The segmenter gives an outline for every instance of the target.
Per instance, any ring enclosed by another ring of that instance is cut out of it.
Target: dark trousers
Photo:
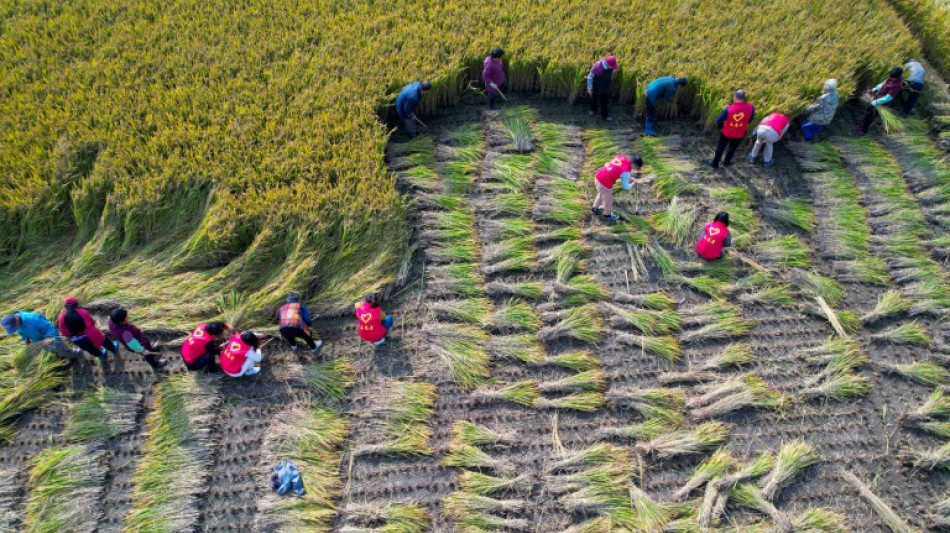
[[[215,362],[215,353],[207,352],[197,358],[191,363],[185,362],[185,365],[189,371],[198,371],[206,368],[209,371],[214,372],[218,370],[218,366]]]
[[[84,338],[72,341],[78,347],[96,357],[104,357],[101,350],[97,349],[89,339],[84,337]],[[106,339],[103,344],[103,347],[114,355],[117,355],[117,345],[109,339]]]
[[[656,121],[657,105],[654,101],[653,103],[650,98],[646,98],[646,123],[653,123]]]
[[[417,123],[411,118],[402,118],[403,123],[406,130],[408,134],[411,138],[415,138],[417,135]]]
[[[911,114],[924,88],[924,84],[915,82],[909,85],[910,93],[904,108],[904,114]]]
[[[315,350],[316,346],[314,339],[302,329],[297,327],[281,327],[279,330],[282,337],[292,346],[296,346],[297,342],[297,339],[303,339],[311,350]]]
[[[727,137],[720,132],[720,136],[714,158],[713,157],[712,165],[714,168],[718,168],[724,151],[725,151],[725,158],[722,162],[726,165],[731,164],[734,155],[742,139],[740,138],[732,139]],[[726,151],[727,146],[728,146],[728,150]]]
[[[606,119],[609,115],[609,93],[600,94],[595,92],[591,94],[591,110],[593,113],[597,113],[599,107],[602,118]]]
[[[874,120],[877,115],[877,110],[875,106],[869,106],[862,120],[860,127],[861,133],[867,133],[869,130]]]

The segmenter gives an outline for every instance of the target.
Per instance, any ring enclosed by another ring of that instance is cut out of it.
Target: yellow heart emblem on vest
[[[368,324],[372,318],[372,314],[370,313],[365,313],[360,315],[360,320],[364,323]]]
[[[744,112],[739,112],[741,113],[737,113],[732,116],[733,120],[737,122],[741,121],[744,117]]]
[[[708,232],[710,236],[715,236],[719,234],[720,233],[720,229],[716,227],[711,227]]]

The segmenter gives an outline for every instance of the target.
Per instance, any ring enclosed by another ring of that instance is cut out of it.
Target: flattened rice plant
[[[537,381],[521,381],[498,387],[491,387],[487,386],[478,389],[472,393],[471,399],[484,402],[501,400],[507,401],[521,405],[531,405],[537,401],[540,397],[538,385]]]
[[[904,344],[925,347],[931,345],[931,338],[924,327],[915,321],[897,326],[871,336],[872,339],[884,342],[889,342],[895,344]]]
[[[63,531],[93,531],[101,513],[97,502],[101,495],[107,471],[102,463],[103,453],[89,446],[72,445],[63,447],[54,446],[44,449],[31,460],[29,498],[27,502],[24,531],[35,533],[55,533]]]
[[[681,201],[680,197],[674,197],[670,202],[667,210],[661,211],[651,216],[649,220],[654,230],[662,236],[678,245],[684,245],[693,235],[693,230],[698,214],[694,206],[686,202]]]
[[[83,441],[107,439],[134,429],[137,408],[142,398],[141,394],[125,392],[105,387],[97,391],[90,393],[80,402],[72,406],[70,420],[64,433],[67,437],[76,441]]]
[[[488,337],[485,332],[470,326],[459,325],[453,326],[443,326],[435,325],[428,327],[425,331],[429,342],[448,369],[453,380],[463,387],[472,387],[484,382],[490,375],[491,356],[486,347]]]
[[[799,267],[808,269],[811,265],[811,254],[809,249],[801,242],[797,236],[789,235],[788,236],[778,237],[758,243],[755,247],[759,255],[763,261],[778,267],[787,268]]]

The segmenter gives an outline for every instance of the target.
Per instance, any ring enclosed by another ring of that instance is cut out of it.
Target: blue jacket
[[[405,86],[398,95],[395,104],[396,110],[399,117],[404,119],[409,118],[414,114],[415,109],[421,98],[421,82],[416,81]]]
[[[17,332],[24,341],[39,342],[45,339],[59,336],[58,330],[46,317],[41,314],[22,311],[17,311],[21,321],[21,325]]]
[[[677,90],[676,83],[678,79],[672,76],[657,78],[648,84],[645,91],[647,99],[653,104],[662,103],[668,103],[675,94]]]

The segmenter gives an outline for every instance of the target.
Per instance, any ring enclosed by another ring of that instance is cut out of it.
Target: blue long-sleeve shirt
[[[716,123],[721,127],[723,126],[727,117],[728,113],[728,105],[716,119]],[[752,113],[749,119],[750,123],[754,119],[755,115],[754,107]]]
[[[59,334],[56,327],[42,314],[23,311],[18,311],[21,325],[17,332],[23,341],[38,342],[48,338],[57,337]]]
[[[396,111],[400,118],[406,119],[412,117],[417,106],[421,98],[421,82],[416,81],[405,86],[398,95],[395,103]]]
[[[677,78],[670,76],[656,79],[649,83],[645,90],[647,99],[653,104],[662,103],[668,103],[675,94],[677,90]]]
[[[300,305],[300,316],[303,321],[308,327],[312,325],[312,320],[310,316],[309,312],[306,306],[302,302]]]

